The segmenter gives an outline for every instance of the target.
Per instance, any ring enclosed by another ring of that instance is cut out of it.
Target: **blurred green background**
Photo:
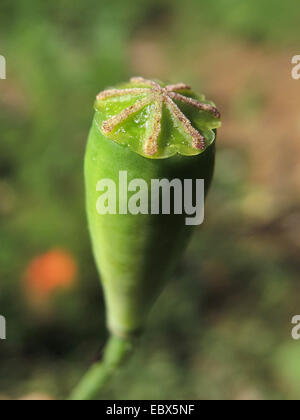
[[[223,116],[223,127],[219,133],[216,178],[207,203],[205,224],[198,231],[181,266],[153,310],[138,352],[101,397],[111,399],[298,399],[300,395],[300,343],[291,339],[291,317],[300,313],[299,251],[300,247],[300,119],[299,114],[300,82],[291,78],[291,58],[300,52],[300,5],[298,0],[272,1],[217,0],[210,2],[195,0],[98,0],[47,2],[39,0],[0,0],[0,53],[7,59],[7,80],[0,80],[0,312],[7,320],[7,341],[0,341],[0,398],[64,398],[93,360],[106,338],[103,299],[91,252],[85,215],[82,165],[86,140],[93,113],[93,100],[99,91],[135,75],[192,83],[193,89],[204,93],[218,104]],[[53,264],[58,266],[56,282],[45,289]]]

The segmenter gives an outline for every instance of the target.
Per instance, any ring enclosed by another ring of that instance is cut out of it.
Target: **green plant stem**
[[[70,396],[70,400],[91,400],[99,398],[101,391],[106,385],[109,379],[117,372],[119,368],[127,359],[133,350],[133,340],[129,338],[120,338],[112,335],[107,342],[104,352],[103,359],[99,362],[94,364],[82,379]]]

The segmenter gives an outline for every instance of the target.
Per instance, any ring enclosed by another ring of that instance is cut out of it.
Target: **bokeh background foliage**
[[[7,318],[8,340],[0,342],[0,391],[2,398],[42,397],[63,398],[96,355],[106,338],[103,299],[91,253],[84,210],[82,164],[86,139],[93,112],[92,106],[95,95],[103,88],[136,75],[191,83],[196,90],[203,91],[221,107],[224,126],[219,135],[216,180],[207,204],[205,225],[199,229],[182,264],[151,314],[147,331],[134,358],[107,389],[101,398],[124,399],[185,399],[297,399],[300,395],[300,343],[291,340],[291,317],[300,312],[299,254],[300,222],[299,188],[300,184],[299,144],[300,126],[299,115],[300,83],[291,79],[291,57],[299,53],[299,29],[300,7],[298,0],[265,0],[245,2],[239,0],[189,1],[173,0],[100,0],[45,2],[38,0],[0,0],[0,53],[7,59],[7,80],[0,82],[0,313]],[[56,272],[56,280],[44,288],[51,271]],[[46,252],[44,259],[35,259]]]

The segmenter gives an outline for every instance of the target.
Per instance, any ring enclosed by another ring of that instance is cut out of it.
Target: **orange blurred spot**
[[[30,263],[26,270],[25,277],[25,285],[28,293],[32,292],[41,296],[46,296],[59,289],[65,289],[71,287],[74,282],[77,271],[77,264],[73,257],[67,252],[63,250],[51,250],[49,252],[34,258]]]

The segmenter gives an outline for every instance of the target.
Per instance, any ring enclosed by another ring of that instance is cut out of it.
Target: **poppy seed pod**
[[[192,190],[195,196],[197,192],[197,180],[204,180],[205,195],[208,191],[213,175],[214,167],[216,130],[220,125],[220,115],[213,103],[195,94],[187,84],[168,85],[139,77],[117,87],[103,91],[97,97],[95,105],[95,115],[89,137],[85,159],[85,179],[88,221],[96,263],[100,273],[106,302],[108,327],[113,335],[123,338],[132,337],[142,330],[151,307],[160,293],[182,254],[195,227],[193,223],[187,223],[187,216],[184,187],[187,180],[193,181]],[[183,186],[176,199],[174,190],[176,185]],[[153,194],[153,186],[158,187]]]

